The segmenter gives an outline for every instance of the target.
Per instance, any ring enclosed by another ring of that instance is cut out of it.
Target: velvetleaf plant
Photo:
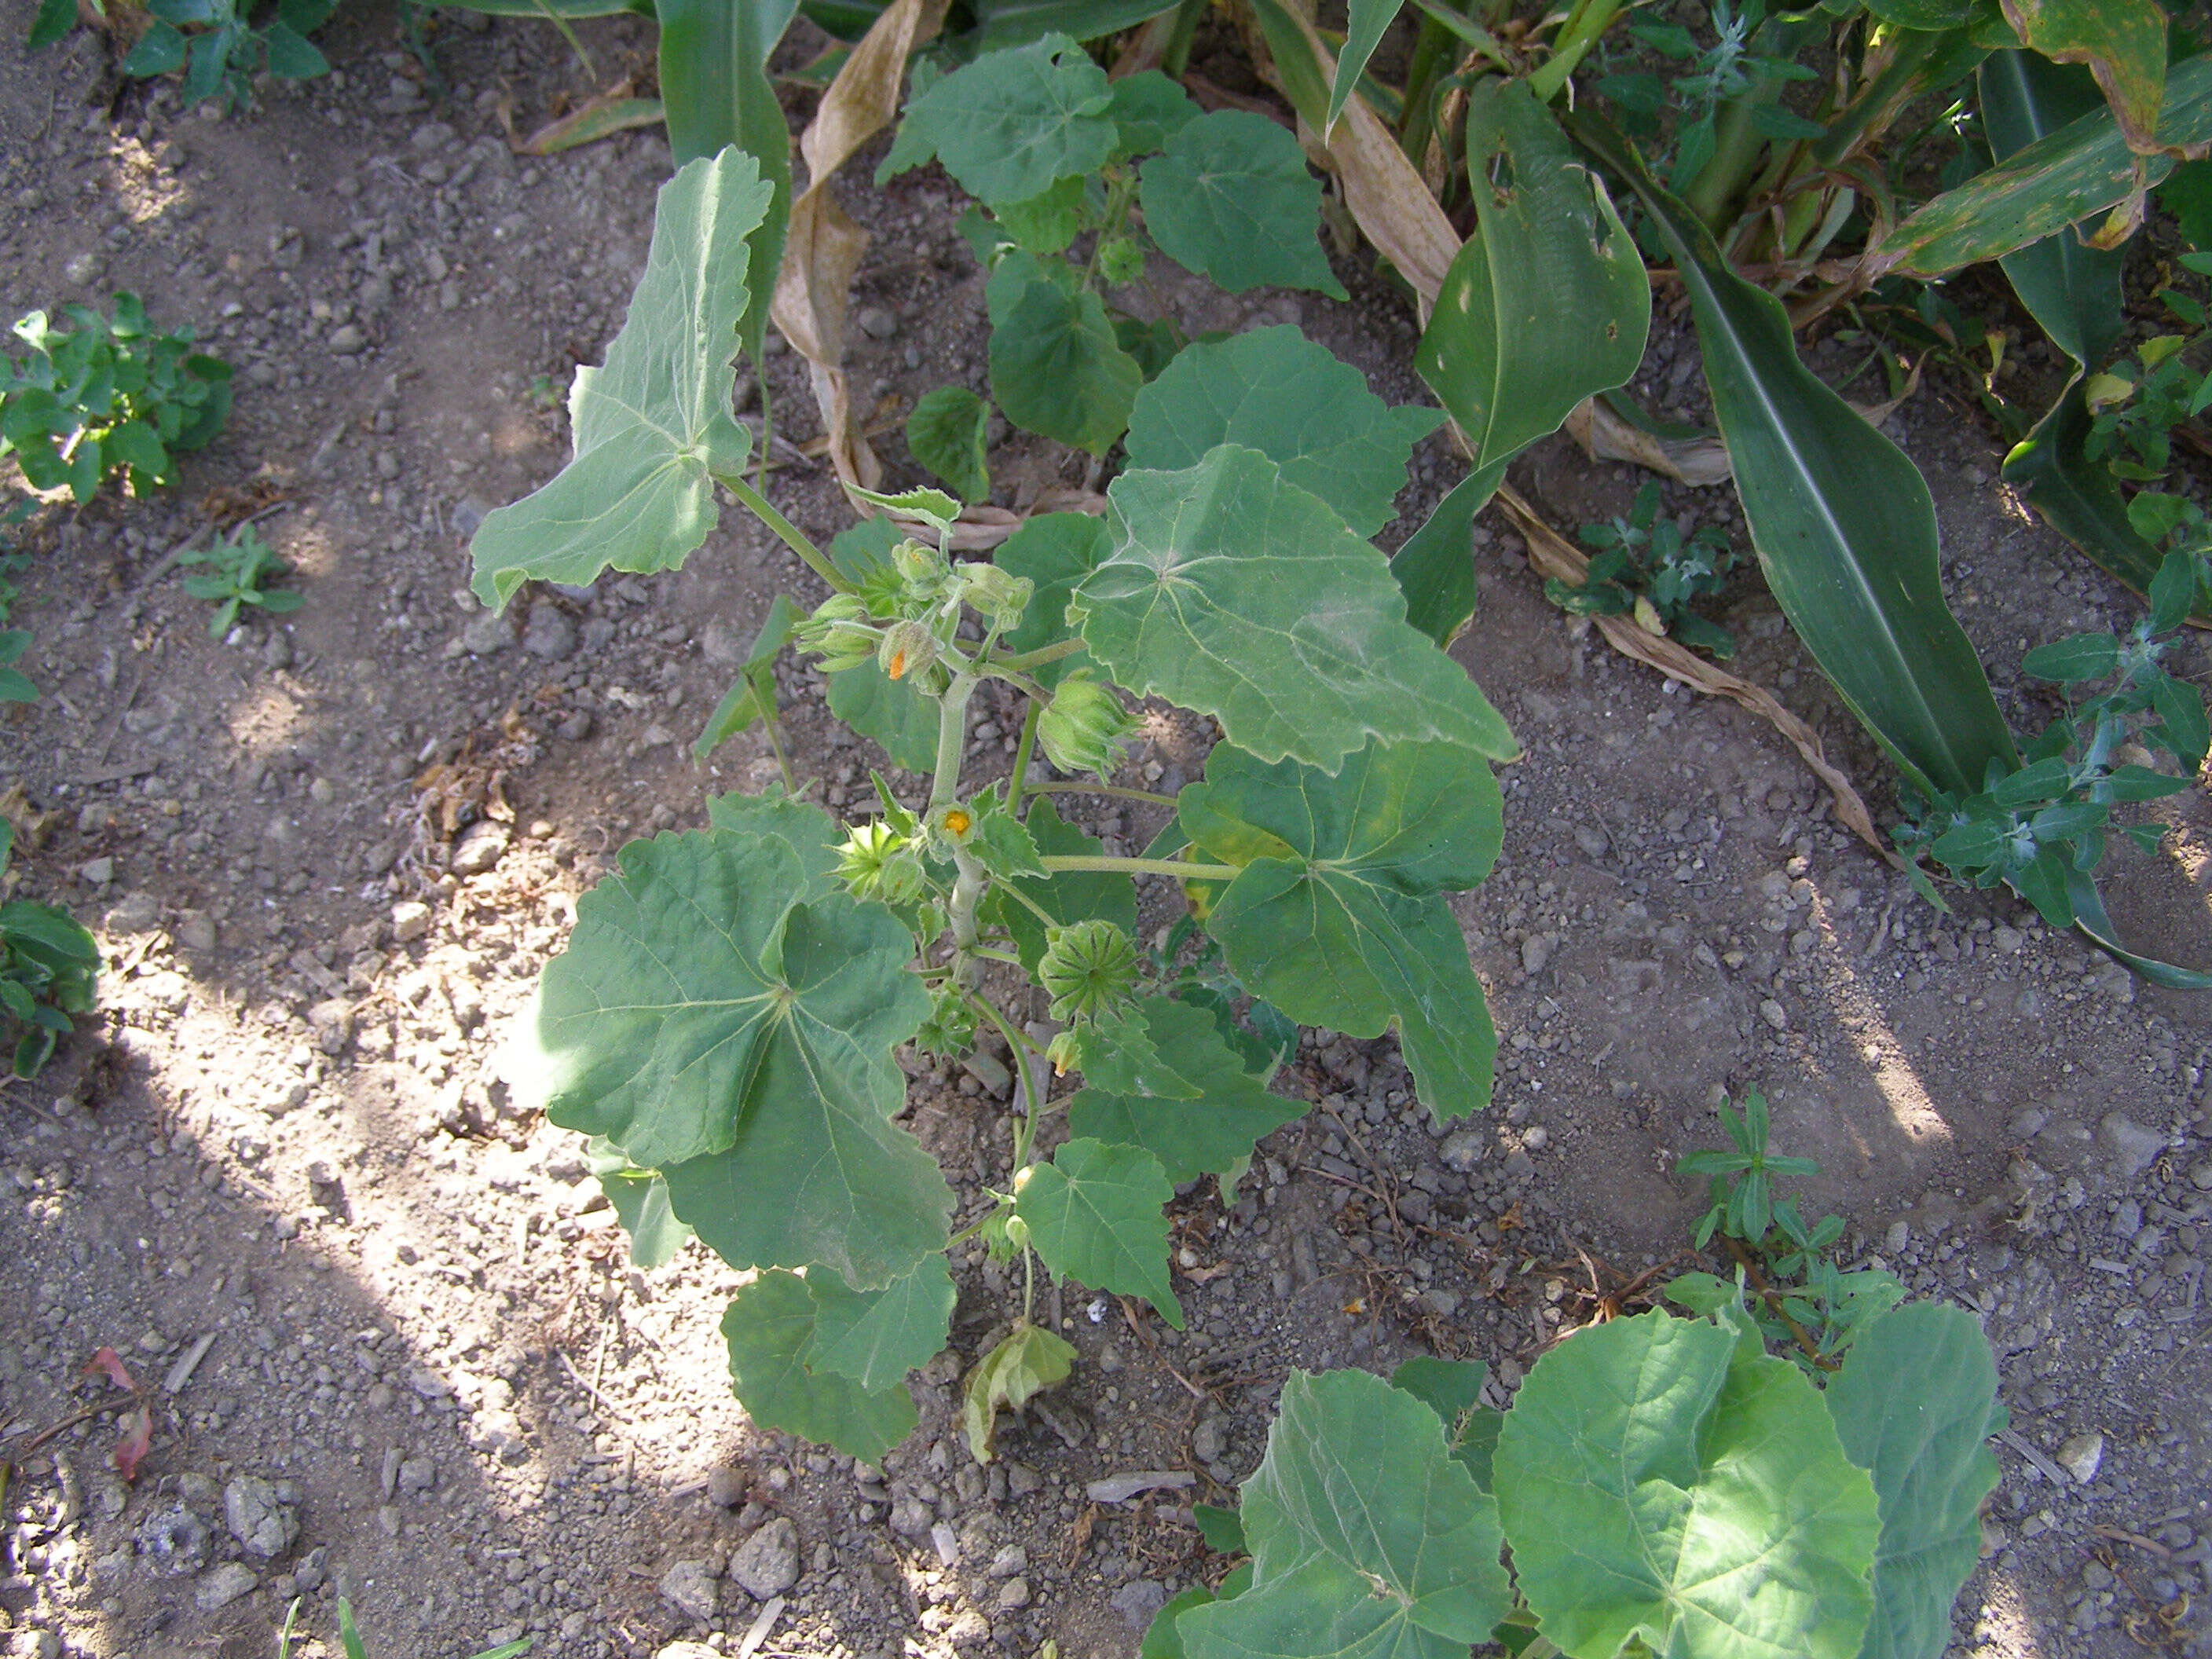
[[[1252,1033],[1218,994],[1182,1000],[1182,978],[1134,949],[1137,879],[1168,879],[1201,893],[1226,972],[1269,1009],[1255,1029],[1293,1020],[1369,1037],[1396,1026],[1419,1095],[1441,1120],[1466,1116],[1487,1101],[1496,1039],[1448,894],[1478,884],[1498,851],[1501,799],[1490,765],[1516,752],[1506,725],[1464,672],[1413,625],[1386,559],[1370,544],[1423,424],[1372,398],[1353,372],[1286,329],[1187,349],[1132,402],[1129,469],[1111,484],[1108,517],[1038,516],[982,562],[948,556],[955,500],[933,489],[871,500],[935,526],[934,545],[875,518],[818,550],[744,478],[750,437],[729,414],[752,233],[770,202],[757,162],[735,148],[687,163],[661,191],[648,264],[604,367],[580,371],[570,398],[574,458],[537,494],[488,516],[472,543],[478,596],[501,605],[529,579],[586,583],[610,568],[647,574],[678,566],[714,525],[718,488],[748,505],[830,592],[779,624],[829,677],[831,708],[928,781],[925,794],[878,785],[878,813],[848,825],[789,791],[714,798],[706,829],[635,842],[579,906],[568,950],[547,967],[504,1064],[519,1097],[583,1134],[641,1251],[665,1255],[688,1231],[751,1280],[724,1318],[735,1389],[756,1420],[877,1459],[917,1422],[903,1377],[945,1347],[954,1295],[946,1250],[972,1237],[1023,1266],[1023,1313],[969,1377],[969,1442],[985,1457],[995,1412],[1066,1374],[1065,1344],[1030,1319],[1036,1269],[1146,1301],[1179,1327],[1163,1209],[1176,1184],[1238,1167],[1258,1138],[1300,1113],[1244,1061]],[[1006,1042],[1018,1082],[1002,1182],[956,1223],[954,1191],[901,1115],[902,1044],[957,1056],[988,1027]],[[1161,698],[1218,723],[1205,775],[1174,798],[1043,777],[1036,750],[1063,773],[1109,772],[1134,726],[1124,694]],[[1174,809],[1170,827],[1145,857],[1115,857],[1055,811],[1055,790],[1107,788]],[[982,781],[963,773],[975,693],[994,680],[1027,700],[1012,777]],[[1042,1048],[987,991],[987,973],[1038,985],[1060,1032]],[[1304,418],[1205,395],[1267,378],[1277,362],[1298,370]],[[716,720],[731,729],[775,710],[764,640]],[[1083,1086],[1048,1101],[1054,1074]]]

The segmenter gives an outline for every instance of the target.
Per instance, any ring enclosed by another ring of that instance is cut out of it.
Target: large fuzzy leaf
[[[856,1291],[819,1265],[809,1269],[805,1280],[814,1307],[815,1328],[802,1357],[811,1370],[833,1372],[855,1381],[872,1392],[893,1387],[909,1371],[926,1364],[945,1347],[956,1295],[945,1256],[935,1253],[913,1272],[876,1291]]]
[[[2108,109],[2088,112],[2014,154],[2008,161],[1933,199],[1899,224],[1873,254],[1878,266],[1909,276],[1934,277],[1972,264],[2000,258],[2127,199],[2138,186],[2160,183],[2175,165],[2170,155],[2135,156]],[[2168,75],[2156,136],[2159,144],[2178,148],[2212,141],[2212,54],[2200,54],[2173,68]]]
[[[581,898],[568,949],[548,966],[507,1066],[518,1094],[562,1125],[609,1137],[635,1164],[660,1170],[675,1215],[736,1267],[823,1263],[855,1287],[879,1286],[908,1272],[941,1242],[952,1197],[935,1164],[908,1131],[890,1121],[904,1102],[904,1079],[890,1054],[926,1017],[929,1000],[906,969],[912,937],[889,911],[829,891],[823,854],[763,826],[659,837],[623,848],[617,872]]]
[[[1441,422],[1437,411],[1415,406],[1389,407],[1368,389],[1364,375],[1288,325],[1188,346],[1137,397],[1124,447],[1129,467],[1170,471],[1193,466],[1220,443],[1234,443],[1261,452],[1277,464],[1285,480],[1322,497],[1359,536],[1373,536],[1391,520],[1413,447]]]
[[[2069,227],[2004,258],[2001,265],[2022,303],[2061,349],[2080,364],[2094,368],[2118,338],[2122,326],[2120,276],[2125,252],[2091,249],[2082,243],[2079,229]],[[2087,70],[2053,64],[2032,51],[1999,51],[1990,55],[1978,71],[1978,86],[1984,129],[1994,158],[1999,162],[2101,105],[2096,85]]]
[[[1497,1498],[1520,1586],[1546,1635],[1575,1659],[1610,1659],[1633,1638],[1676,1659],[1856,1659],[1873,1605],[1868,1580],[1879,1525],[1873,1483],[1847,1459],[1820,1396],[1794,1366],[1740,1344],[1733,1328],[1653,1312],[1585,1328],[1541,1358],[1520,1388],[1492,1458]]]
[[[1103,520],[1071,512],[1032,516],[995,551],[993,562],[1012,574],[1031,580],[1034,592],[1019,626],[1005,639],[1005,649],[1016,653],[1036,651],[1076,636],[1066,618],[1068,599],[1103,556],[1109,539]],[[1049,688],[1083,660],[1079,653],[1031,669],[1031,676]]]
[[[1500,759],[1518,752],[1504,722],[1462,669],[1405,621],[1405,601],[1382,554],[1347,529],[1328,503],[1283,479],[1275,464],[1254,450],[1224,444],[1183,471],[1127,471],[1110,487],[1115,545],[1077,591],[1069,609],[1093,655],[1121,684],[1217,718],[1231,742],[1269,762],[1291,755],[1331,772],[1370,739],[1449,739]]]
[[[556,477],[526,499],[489,514],[471,541],[474,592],[487,604],[502,606],[526,579],[586,584],[608,567],[641,574],[675,567],[702,543],[718,519],[713,477],[743,471],[750,436],[731,414],[739,325],[749,315],[748,242],[770,210],[775,191],[751,156],[732,148],[684,165],[659,191],[648,262],[604,366],[577,370],[569,400],[574,456]]]
[[[1240,981],[1294,1020],[1369,1038],[1395,1021],[1422,1099],[1439,1118],[1462,1116],[1487,1103],[1496,1043],[1481,987],[1443,891],[1474,886],[1493,863],[1502,839],[1502,804],[1497,784],[1480,756],[1449,744],[1373,744],[1349,759],[1334,777],[1291,761],[1267,766],[1224,744],[1209,757],[1205,781],[1185,787],[1177,811],[1185,833],[1214,856],[1242,867],[1216,900],[1206,923]]]
[[[1095,173],[1115,145],[1116,128],[1106,112],[1111,100],[1107,76],[1066,33],[1050,33],[1018,49],[989,52],[936,81],[908,106],[898,143],[902,159],[920,161],[933,154],[968,192],[988,204],[1026,202],[1041,195],[1059,179]]]
[[[1347,296],[1328,266],[1319,241],[1321,191],[1293,135],[1273,121],[1248,110],[1218,110],[1187,124],[1169,136],[1163,152],[1139,168],[1139,198],[1146,228],[1162,252],[1232,294],[1265,284],[1310,289],[1341,301]]]
[[[1027,1224],[1038,1258],[1054,1273],[1098,1290],[1144,1296],[1176,1329],[1183,1329],[1184,1319],[1168,1279],[1167,1224],[1162,1208],[1173,1192],[1157,1158],[1138,1147],[1077,1139],[1063,1143],[1048,1163],[1034,1165],[1016,1197],[1013,1213]]]
[[[988,351],[993,398],[1010,421],[1024,428],[1100,457],[1121,436],[1144,375],[1140,365],[1121,346],[1098,295],[1086,290],[1072,290],[1062,279],[1068,268],[1057,264],[1004,300],[1008,285],[997,281],[991,284],[993,326]]]
[[[1639,254],[1602,186],[1523,81],[1491,77],[1471,88],[1467,112],[1468,155],[1479,226],[1454,259],[1416,356],[1418,369],[1474,446],[1477,471],[1501,461],[1554,430],[1584,398],[1626,383],[1642,358],[1650,318],[1650,287]]]
[[[1860,1659],[1940,1659],[1949,1640],[1951,1604],[1981,1554],[1979,1506],[2001,1476],[1985,1441],[2003,1425],[1995,1363],[1978,1322],[1963,1309],[1920,1303],[1884,1314],[1859,1334],[1823,1396],[1847,1457],[1871,1475],[1881,1520],[1872,1576],[1875,1607]]]
[[[1181,1002],[1154,999],[1146,1004],[1146,1034],[1164,1065],[1180,1079],[1176,1095],[1085,1088],[1071,1097],[1066,1104],[1069,1133],[1076,1137],[1139,1146],[1158,1158],[1170,1182],[1180,1183],[1208,1173],[1223,1174],[1249,1156],[1257,1139],[1306,1112],[1305,1103],[1270,1093],[1229,1048],[1210,1012]]]
[[[1464,1659],[1470,1644],[1486,1640],[1512,1604],[1500,1553],[1497,1507],[1449,1452],[1440,1420],[1421,1401],[1365,1372],[1291,1373],[1260,1468],[1243,1486],[1239,1517],[1255,1561],[1251,1588],[1234,1597],[1182,1611],[1175,1627],[1189,1659]]]
[[[1692,303],[1708,385],[1754,547],[1768,584],[1799,637],[1862,723],[1923,793],[1975,793],[1993,760],[2008,770],[2017,763],[2011,739],[1970,642],[1949,611],[1941,584],[1933,501],[1919,472],[1907,457],[1799,362],[1781,304],[1729,271],[1701,222],[1655,182],[1608,132],[1580,129],[1591,149],[1635,189],[1675,262]]]
[[[613,1143],[595,1136],[586,1142],[586,1166],[597,1181],[630,1239],[629,1255],[633,1266],[648,1269],[664,1265],[693,1237],[692,1230],[677,1218],[670,1206],[666,1183],[656,1172],[636,1169]]]
[[[915,1428],[919,1414],[902,1382],[874,1391],[834,1372],[811,1370],[805,1358],[817,1332],[817,1312],[805,1281],[787,1271],[768,1272],[737,1292],[722,1320],[734,1391],[755,1424],[834,1446],[864,1461],[878,1462]]]

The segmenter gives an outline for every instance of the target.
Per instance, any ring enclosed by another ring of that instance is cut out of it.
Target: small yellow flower
[[[969,813],[961,808],[954,807],[947,811],[943,820],[945,830],[954,836],[964,836],[971,828],[973,822]]]

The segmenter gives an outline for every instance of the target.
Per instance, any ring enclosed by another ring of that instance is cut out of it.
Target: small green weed
[[[251,23],[253,0],[147,0],[148,26],[119,65],[124,75],[143,79],[183,71],[183,100],[188,106],[217,98],[229,109],[250,106],[253,77],[264,71],[276,80],[308,80],[328,73],[329,63],[307,37],[329,20],[337,0],[278,0],[272,16],[258,27]],[[63,40],[78,21],[76,0],[42,0],[27,36],[27,46],[35,49]]]
[[[303,604],[303,596],[293,589],[265,588],[261,584],[289,574],[291,567],[264,544],[251,524],[246,524],[226,540],[219,540],[209,549],[180,556],[178,564],[210,566],[209,574],[185,577],[185,589],[192,598],[217,602],[218,609],[208,625],[210,637],[222,638],[238,619],[242,606],[252,605],[275,616],[296,611]]]
[[[34,684],[12,665],[21,659],[31,641],[29,631],[9,627],[13,605],[21,593],[14,580],[28,562],[28,556],[18,550],[5,534],[36,510],[37,502],[25,499],[0,514],[0,702],[29,702],[39,696]]]
[[[1692,600],[1719,593],[1736,558],[1723,530],[1704,525],[1686,536],[1679,524],[1660,516],[1660,484],[1654,479],[1642,485],[1628,513],[1601,525],[1581,526],[1578,538],[1598,550],[1580,587],[1547,578],[1544,590],[1551,602],[1576,615],[1633,615],[1639,626],[1654,635],[1668,635],[1724,662],[1735,655],[1735,641],[1725,629],[1691,611]]]
[[[1843,1273],[1827,1254],[1844,1230],[1841,1219],[1831,1214],[1808,1227],[1793,1200],[1774,1197],[1775,1178],[1810,1176],[1819,1171],[1814,1160],[1768,1152],[1769,1109],[1759,1090],[1749,1090],[1741,1115],[1723,1103],[1720,1110],[1729,1148],[1692,1152],[1678,1161],[1678,1173],[1711,1176],[1710,1205],[1694,1230],[1695,1245],[1702,1249],[1717,1235],[1749,1280],[1753,1296],[1745,1304],[1767,1339],[1807,1368],[1830,1369],[1865,1327],[1901,1301],[1905,1286],[1893,1275],[1875,1269]],[[1674,1279],[1665,1288],[1669,1298],[1699,1313],[1715,1315],[1740,1294],[1736,1287],[1711,1275],[1690,1273]]]
[[[368,1650],[359,1632],[349,1599],[342,1595],[337,1599],[337,1620],[340,1645],[346,1659],[368,1659]],[[276,1659],[292,1659],[292,1648],[297,1634],[301,1600],[295,1596],[288,1607],[283,1625],[277,1633]],[[476,1653],[470,1659],[515,1659],[532,1645],[532,1638],[527,1637]]]
[[[98,947],[87,930],[60,907],[26,901],[0,903],[0,1030],[15,1035],[11,1069],[17,1079],[34,1078],[50,1058],[59,1038],[72,1029],[72,1017],[91,1012],[100,963]],[[12,854],[14,824],[0,817],[0,872],[3,872]]]
[[[2185,549],[2167,553],[2151,586],[2149,611],[2124,638],[2089,633],[2038,647],[2021,659],[2025,674],[2075,690],[2108,680],[2111,688],[2069,709],[2023,750],[2020,769],[2004,772],[1993,763],[1983,792],[1962,799],[1947,793],[1919,806],[1895,838],[1910,859],[1924,852],[1955,876],[1985,889],[2008,881],[2054,927],[2072,926],[2081,882],[2101,861],[2113,805],[2172,795],[2188,789],[2212,744],[2201,693],[2160,665],[2173,635],[2184,624],[2203,579],[2199,557]],[[2147,852],[2156,850],[2164,827],[2154,823],[2124,826],[2121,831]],[[2154,750],[2179,763],[2172,774],[2145,765]]]
[[[28,483],[40,491],[67,488],[79,505],[89,501],[106,478],[123,473],[133,495],[175,481],[173,453],[202,448],[219,433],[230,409],[230,367],[216,357],[191,350],[194,332],[188,327],[157,335],[135,294],[118,291],[112,320],[78,304],[63,308],[74,330],[56,329],[45,312],[32,312],[15,324],[14,333],[32,349],[26,359],[0,358],[0,457],[14,453]]]

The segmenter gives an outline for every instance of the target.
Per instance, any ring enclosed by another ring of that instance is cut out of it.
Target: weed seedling
[[[218,607],[208,627],[210,638],[222,638],[237,621],[243,605],[253,605],[274,616],[298,610],[304,597],[295,590],[262,587],[263,583],[290,574],[290,566],[264,543],[251,523],[208,549],[184,555],[177,560],[179,565],[207,565],[210,574],[185,577],[185,590],[193,598],[216,602]]]
[[[61,907],[25,901],[0,903],[0,1030],[15,1035],[11,1067],[16,1079],[34,1078],[51,1056],[59,1038],[72,1029],[72,1016],[91,1012],[100,962],[98,948],[89,933]],[[15,826],[0,817],[0,874],[4,872],[12,852]]]
[[[1544,588],[1550,601],[1575,615],[1633,615],[1638,625],[1654,635],[1669,635],[1725,662],[1734,656],[1734,641],[1725,629],[1690,611],[1691,600],[1719,593],[1735,557],[1724,531],[1705,525],[1686,535],[1675,521],[1660,517],[1660,485],[1655,479],[1642,485],[1628,513],[1605,524],[1582,526],[1578,538],[1597,551],[1580,587],[1547,578]]]

